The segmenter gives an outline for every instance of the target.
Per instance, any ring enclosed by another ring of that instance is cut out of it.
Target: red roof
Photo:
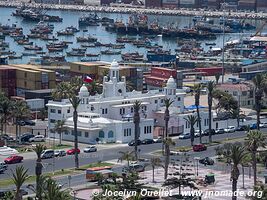
[[[243,83],[239,84],[226,83],[222,84],[221,84],[217,86],[218,89],[225,90],[229,90],[234,91],[232,90],[239,91],[248,91],[252,89],[252,86],[248,84],[241,84]]]

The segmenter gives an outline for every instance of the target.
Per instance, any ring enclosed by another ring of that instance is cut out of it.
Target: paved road
[[[81,153],[79,156],[80,165],[83,165],[100,161],[106,161],[110,160],[117,159],[120,151],[128,151],[126,150],[132,151],[134,147],[124,146],[119,146],[116,148],[99,150],[98,152],[92,153]],[[31,159],[23,160],[23,163],[9,165],[9,169],[3,174],[0,174],[0,179],[9,178],[11,174],[11,170],[10,169],[14,170],[17,165],[24,165],[24,167],[29,169],[28,174],[32,176],[35,172],[35,161],[36,157]],[[55,170],[64,169],[74,167],[74,156],[67,156],[55,159]],[[162,144],[151,144],[149,145],[143,145],[139,146],[140,152],[141,157],[151,157],[150,153],[157,150],[161,150]],[[236,132],[234,133],[225,134],[217,135],[213,136],[214,140],[218,141],[227,138],[245,137],[245,132]],[[47,159],[43,160],[44,168],[44,173],[53,171],[53,159]],[[190,140],[182,140],[174,139],[176,142],[176,146],[190,146]],[[205,150],[205,156],[214,156],[214,151],[209,151],[214,147],[210,147],[206,152]],[[204,153],[194,153],[194,156],[198,156],[202,157]],[[203,137],[203,142],[208,141],[208,136]],[[196,137],[196,143],[200,140]],[[266,129],[262,131],[267,132]]]

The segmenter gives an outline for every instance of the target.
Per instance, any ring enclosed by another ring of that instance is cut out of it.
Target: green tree
[[[170,118],[169,107],[172,105],[173,101],[169,98],[165,99],[164,98],[165,112],[164,114],[165,128],[164,134],[163,141],[164,139],[169,137],[168,132],[168,126]],[[166,151],[166,148],[165,149]]]
[[[39,113],[42,121],[44,121],[47,116],[48,112],[47,112],[46,108],[42,108],[40,111],[40,113]]]
[[[184,118],[189,125],[190,126],[190,130],[191,146],[195,145],[194,144],[194,140],[195,136],[194,132],[195,134],[194,126],[197,122],[198,120],[196,116],[194,115],[189,115],[185,118]]]
[[[201,129],[202,131],[201,126],[201,120],[199,108],[200,102],[200,96],[202,88],[202,85],[200,84],[196,84],[195,86],[194,84],[193,91],[195,99],[195,105],[197,109],[197,121],[198,119],[197,124],[198,122],[200,137],[199,135],[200,143],[202,143],[202,136]]]
[[[65,128],[65,120],[60,120],[56,121],[53,131],[57,132],[59,135],[59,145],[63,144],[62,143],[62,133],[67,130],[68,130],[66,126]]]
[[[7,97],[2,94],[1,93],[0,100],[0,112],[1,132],[3,135],[3,131],[6,135],[6,130],[8,119],[11,117],[12,113],[12,107],[13,109],[12,101],[10,101]]]
[[[163,142],[164,142],[165,148],[165,156],[164,171],[164,179],[166,180],[168,176],[168,171],[170,160],[170,146],[175,146],[175,142],[170,138],[169,137],[165,138]]]
[[[245,147],[244,147],[240,145],[233,144],[229,144],[229,148],[225,151],[224,150],[223,154],[227,160],[230,162],[228,163],[232,163],[231,175],[232,185],[232,191],[234,194],[236,190],[237,192],[237,184],[240,173],[238,166],[242,164],[244,158],[246,157],[247,153]],[[237,198],[237,197],[233,195],[232,198],[232,200],[236,200]]]
[[[262,99],[267,90],[267,78],[266,74],[258,74],[252,79],[255,89],[254,88],[255,96],[255,107],[254,105],[257,115],[257,128],[259,131],[260,127],[259,128],[260,120],[260,114],[262,106]]]
[[[135,142],[134,148],[135,154],[135,158],[137,161],[138,157],[138,142],[137,142],[140,136],[140,114],[139,112],[141,108],[141,102],[139,101],[135,101],[133,105],[134,113],[133,121],[135,126],[134,138]]]
[[[254,192],[257,192],[257,195],[248,197],[250,200],[263,200],[267,199],[267,188],[266,184],[259,184],[255,186],[254,187]],[[261,194],[263,195],[260,195]]]
[[[74,110],[73,113],[74,132],[74,148],[77,149],[78,149],[78,135],[77,128],[78,118],[78,114],[77,110],[79,105],[81,101],[77,96],[74,96],[69,99],[71,103]],[[79,167],[79,160],[78,153],[79,152],[75,151],[75,168],[78,169]]]
[[[248,150],[251,154],[252,159],[252,163],[254,175],[254,186],[256,186],[257,182],[257,158],[256,160],[257,149],[260,147],[265,147],[266,143],[265,139],[266,139],[264,135],[259,131],[255,130],[252,130],[248,132],[245,144]]]
[[[12,116],[14,119],[15,124],[16,128],[16,142],[19,136],[20,139],[21,131],[21,126],[19,122],[19,121],[24,120],[30,117],[31,114],[29,106],[23,101],[17,100],[13,102],[12,111]]]
[[[211,132],[212,126],[212,107],[213,97],[213,93],[215,86],[215,85],[214,81],[209,81],[207,85],[208,95],[208,104],[209,120],[209,143],[213,142],[212,141],[212,130]]]
[[[24,170],[26,169],[22,166],[17,166],[14,173],[13,171],[12,174],[12,178],[11,178],[13,182],[16,187],[15,198],[15,200],[22,200],[21,188],[22,186],[29,177],[27,174],[28,170]]]
[[[46,146],[45,146],[41,144],[37,144],[35,148],[33,149],[36,154],[37,157],[35,170],[36,180],[36,196],[38,199],[42,199],[42,195],[43,189],[41,188],[40,179],[41,181],[42,169],[43,167],[42,162],[41,155],[44,150],[46,150]]]
[[[216,85],[217,84],[219,83],[220,75],[220,74],[219,73],[215,74]]]

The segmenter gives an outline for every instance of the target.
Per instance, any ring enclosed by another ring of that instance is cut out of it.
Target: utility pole
[[[223,16],[223,39],[222,43],[223,41],[222,52],[222,85],[224,82],[224,78],[225,62],[225,56],[224,54],[225,50],[224,46],[225,48],[225,6],[228,5],[224,2],[223,4],[222,2]]]

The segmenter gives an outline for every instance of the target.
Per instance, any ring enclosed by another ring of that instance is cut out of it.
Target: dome
[[[167,87],[176,88],[176,83],[173,77],[171,75],[167,82]]]
[[[111,64],[111,68],[114,69],[115,69],[119,68],[119,66],[118,62],[114,59]]]
[[[88,93],[88,90],[86,86],[85,85],[84,83],[82,86],[83,87],[81,87],[79,92],[82,93]]]

